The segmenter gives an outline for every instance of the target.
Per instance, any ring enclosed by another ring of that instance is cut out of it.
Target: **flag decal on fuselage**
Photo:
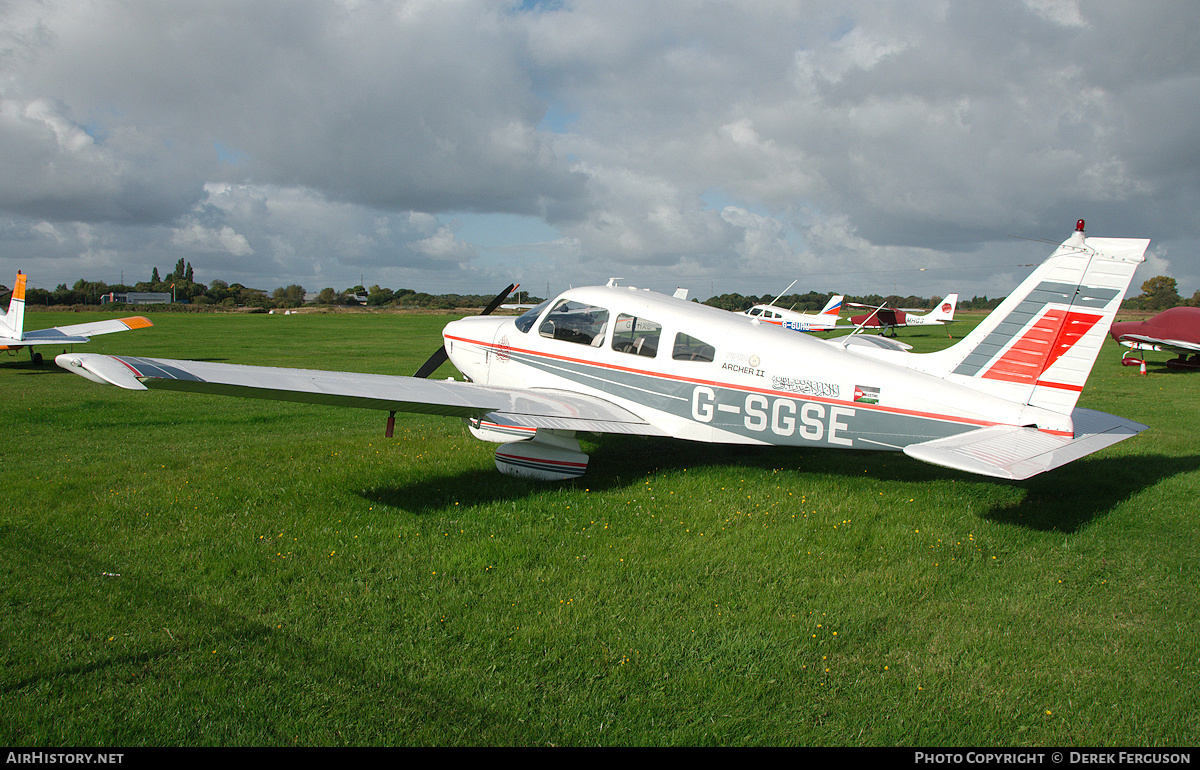
[[[854,391],[854,401],[869,404],[874,404],[878,403],[880,390],[878,387],[862,386],[856,385]]]

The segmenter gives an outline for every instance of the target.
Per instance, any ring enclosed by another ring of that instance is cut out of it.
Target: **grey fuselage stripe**
[[[997,356],[1051,303],[1102,309],[1119,293],[1114,289],[1043,281],[1023,299],[971,352],[955,369],[953,373],[971,377],[976,376],[985,366]]]
[[[979,428],[987,422],[939,415],[907,414],[858,402],[809,397],[748,385],[744,387],[702,379],[677,379],[558,358],[549,361],[544,355],[510,351],[511,360],[668,414],[757,441],[782,445],[817,445],[900,451],[906,445],[959,434]]]

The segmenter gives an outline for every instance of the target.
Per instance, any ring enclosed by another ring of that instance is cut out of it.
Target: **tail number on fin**
[[[801,402],[785,397],[772,398],[761,394],[747,394],[741,404],[721,403],[714,388],[698,385],[693,391],[691,402],[691,417],[698,422],[714,423],[719,427],[741,433],[770,433],[782,437],[797,436],[806,441],[825,441],[831,445],[853,446],[852,438],[844,434],[851,430],[845,419],[855,416],[856,409],[807,401]],[[731,416],[723,419],[719,415]]]

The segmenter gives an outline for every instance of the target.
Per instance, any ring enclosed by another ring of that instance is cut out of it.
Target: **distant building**
[[[114,302],[137,305],[160,304],[171,304],[172,296],[170,292],[128,292],[124,293],[110,292],[101,296],[101,304],[106,304]]]

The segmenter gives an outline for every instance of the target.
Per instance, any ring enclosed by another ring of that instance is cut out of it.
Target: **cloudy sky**
[[[370,284],[435,292],[489,293],[516,279],[537,295],[620,276],[628,283],[666,291],[688,286],[694,295],[779,292],[797,278],[796,290],[915,294],[1005,295],[1039,261],[1085,217],[1090,235],[1152,238],[1150,257],[1133,282],[1170,274],[1186,297],[1200,287],[1200,4],[1193,2],[1034,0],[876,0],[577,1],[455,0],[0,0],[0,283],[10,285],[17,268],[45,289],[82,279],[132,283],[187,259],[201,283],[217,278],[269,290],[296,282],[311,291]]]

